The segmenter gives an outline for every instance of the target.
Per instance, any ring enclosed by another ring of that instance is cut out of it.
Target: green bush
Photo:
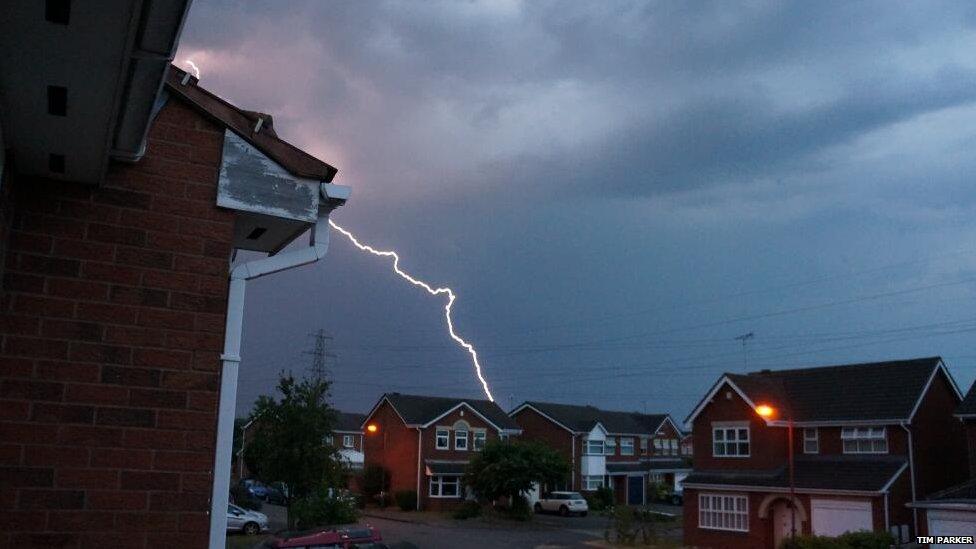
[[[413,490],[402,490],[396,492],[394,496],[398,507],[403,511],[411,511],[417,509],[417,492]]]
[[[372,498],[384,491],[389,483],[389,474],[382,466],[376,465],[370,465],[364,469],[362,477],[362,491],[368,498]]]
[[[895,544],[896,540],[892,535],[886,532],[850,532],[837,537],[800,535],[794,540],[786,540],[781,544],[780,549],[887,549]]]
[[[505,513],[508,518],[520,521],[528,521],[532,519],[534,513],[526,498],[522,496],[513,498]]]
[[[602,511],[610,507],[612,507],[614,502],[612,490],[608,487],[605,486],[598,489],[594,492],[588,492],[583,495],[587,502],[589,510],[594,511]]]
[[[264,503],[259,499],[252,497],[245,487],[238,483],[231,486],[230,491],[231,499],[234,504],[242,508],[250,510],[260,511]]]
[[[464,502],[452,512],[452,516],[454,519],[463,520],[480,516],[482,512],[482,507],[480,503],[472,500],[469,500]]]
[[[358,519],[358,512],[355,498],[350,496],[330,495],[328,488],[323,487],[317,489],[310,495],[302,498],[293,500],[288,512],[294,517],[296,526],[305,529],[322,526],[355,523]]]

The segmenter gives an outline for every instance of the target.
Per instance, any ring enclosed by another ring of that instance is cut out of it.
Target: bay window
[[[748,532],[748,502],[746,496],[734,495],[699,494],[699,527],[705,529],[723,530]]]

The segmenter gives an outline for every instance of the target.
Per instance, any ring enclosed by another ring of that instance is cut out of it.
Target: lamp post
[[[791,531],[790,536],[792,541],[796,538],[795,495],[794,458],[794,425],[792,415],[787,418],[788,436],[788,465],[789,487],[791,522]],[[776,411],[773,407],[763,404],[755,408],[756,413],[761,417],[768,420],[776,415]]]

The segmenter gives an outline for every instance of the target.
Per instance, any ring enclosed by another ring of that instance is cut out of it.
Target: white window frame
[[[457,499],[461,498],[461,485],[459,476],[451,475],[434,475],[429,478],[429,496],[433,498],[453,499]],[[451,495],[450,494],[444,495],[444,486],[455,486],[455,494]]]
[[[468,451],[469,447],[468,440],[468,429],[456,429],[454,435],[454,449],[458,451]]]
[[[712,450],[712,455],[716,458],[747,458],[751,456],[751,442],[750,429],[748,425],[713,425]],[[741,452],[740,444],[746,444],[746,453]],[[730,433],[735,434],[734,438],[730,439],[727,437]],[[731,447],[734,451],[734,454],[728,451]],[[745,438],[741,438],[743,430],[745,434]],[[721,453],[717,450],[720,448],[724,449]],[[717,435],[721,433],[721,441]]]
[[[607,436],[604,442],[604,455],[610,455],[608,456],[616,455],[617,442],[616,437],[611,437]]]
[[[728,494],[700,493],[699,497],[698,516],[698,525],[699,529],[745,532],[749,532],[749,514],[748,497],[744,495]]]
[[[819,454],[819,430],[816,428],[803,428],[803,454]]]
[[[888,444],[886,427],[870,426],[864,427],[843,427],[841,432],[842,448],[844,454],[888,454]]]
[[[669,439],[670,441],[670,455],[672,455],[676,456],[680,453],[678,449],[679,443],[678,439]]]
[[[649,439],[646,437],[640,437],[640,452],[643,454],[647,454],[649,449]]]
[[[487,435],[486,431],[473,431],[472,442],[472,447],[474,451],[479,451],[483,449],[487,441]]]
[[[620,440],[620,456],[631,456],[635,455],[635,450],[634,439],[631,437],[622,437]]]
[[[343,447],[346,448],[354,448],[355,446],[354,439],[353,435],[350,435],[346,434],[348,435],[343,435]]]
[[[585,455],[604,455],[605,452],[604,447],[604,441],[596,439],[585,439],[584,443],[584,447]],[[596,449],[596,445],[598,445],[598,451],[593,451]]]
[[[595,491],[605,486],[603,475],[583,475],[583,486],[586,491]]]
[[[656,454],[658,453],[662,453],[662,449],[663,445],[662,440],[663,439],[655,438],[653,442],[654,449]]]
[[[450,447],[450,430],[446,428],[442,428],[438,427],[435,431],[435,449],[442,450],[448,450]]]

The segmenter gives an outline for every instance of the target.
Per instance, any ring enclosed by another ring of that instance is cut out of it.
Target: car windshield
[[[570,493],[566,494],[567,499],[584,499],[582,495],[579,493],[572,492],[574,493]]]
[[[238,507],[232,504],[228,504],[228,513],[241,513],[243,514],[245,512],[243,508]]]

